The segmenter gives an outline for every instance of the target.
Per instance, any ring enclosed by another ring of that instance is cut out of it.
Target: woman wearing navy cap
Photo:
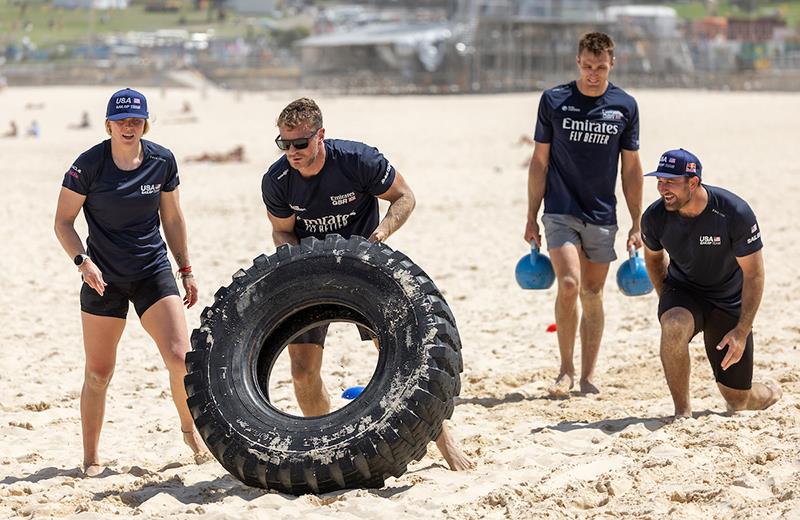
[[[157,345],[169,372],[172,396],[178,411],[184,441],[197,455],[204,449],[187,406],[183,379],[186,373],[185,355],[189,348],[189,340],[179,292],[167,254],[167,247],[159,231],[159,224],[163,225],[166,241],[178,266],[178,275],[185,291],[183,302],[188,308],[196,303],[198,292],[189,261],[186,226],[179,202],[177,163],[169,149],[141,138],[149,129],[147,102],[143,94],[131,89],[124,89],[115,93],[108,102],[105,127],[110,138],[82,153],[64,176],[55,217],[55,232],[62,246],[77,267],[83,280],[80,296],[82,326],[86,360],[80,407],[81,411],[85,473],[91,477],[103,471],[97,450],[103,421],[106,391],[114,371],[117,346],[125,326],[129,303],[133,303],[142,325]],[[74,229],[74,221],[82,208],[88,227],[87,249]]]

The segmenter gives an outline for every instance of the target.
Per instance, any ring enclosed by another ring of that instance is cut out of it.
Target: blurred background
[[[574,59],[579,35],[591,30],[607,31],[617,42],[617,63],[612,80],[629,87],[681,87],[744,90],[800,90],[800,1],[713,0],[654,2],[615,0],[380,0],[365,1],[237,0],[0,0],[0,85],[120,85],[126,83],[160,87],[213,85],[234,90],[313,89],[357,94],[502,92],[540,90],[576,76]]]

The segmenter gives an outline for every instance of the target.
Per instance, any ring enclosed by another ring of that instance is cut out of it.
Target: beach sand
[[[457,319],[463,343],[463,385],[450,426],[478,467],[466,473],[450,472],[432,443],[427,456],[379,490],[355,490],[298,498],[243,486],[214,461],[197,466],[183,444],[163,362],[132,311],[118,354],[117,368],[109,393],[100,453],[109,468],[104,478],[82,479],[79,404],[83,362],[78,297],[80,278],[53,234],[53,216],[63,174],[80,153],[106,137],[101,123],[111,88],[11,88],[0,92],[0,133],[15,119],[22,132],[34,118],[42,127],[40,138],[0,139],[4,183],[0,227],[3,243],[0,397],[0,517],[47,518],[378,518],[754,518],[800,518],[800,403],[798,282],[796,262],[800,255],[800,159],[797,124],[800,114],[800,94],[633,90],[641,111],[641,157],[646,171],[654,169],[663,150],[686,146],[702,159],[706,183],[724,186],[747,199],[759,218],[765,246],[766,289],[755,325],[755,380],[777,380],[785,391],[784,399],[768,410],[727,415],[699,339],[691,343],[693,418],[670,424],[672,404],[659,361],[655,294],[629,299],[618,291],[613,278],[620,261],[612,264],[605,295],[606,323],[596,382],[603,393],[560,400],[546,399],[545,390],[558,373],[556,334],[548,333],[555,291],[521,291],[514,282],[513,265],[528,249],[523,239],[529,145],[520,144],[520,135],[532,135],[539,93],[444,97],[343,97],[315,94],[325,116],[327,136],[364,141],[380,148],[405,177],[417,195],[417,208],[408,222],[389,242],[425,269],[446,296]],[[190,330],[199,326],[199,314],[234,272],[274,249],[260,191],[261,175],[277,157],[275,119],[282,106],[301,94],[145,89],[155,121],[148,138],[174,150],[181,172],[181,200],[189,228],[191,259],[200,285],[200,304],[185,313]],[[340,342],[326,361],[328,384],[334,394],[367,378],[376,358]],[[184,158],[206,152],[225,152],[240,144],[246,148],[246,162],[230,164],[182,163]],[[619,189],[617,252],[622,258],[630,221]],[[91,115],[92,129],[70,131],[84,109]],[[183,100],[192,102],[196,122],[187,122],[180,110]],[[646,179],[645,206],[657,198],[654,179]],[[278,382],[287,406],[293,404],[287,376]],[[83,216],[76,226],[85,238]]]

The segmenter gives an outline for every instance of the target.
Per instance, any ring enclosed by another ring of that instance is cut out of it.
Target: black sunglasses
[[[282,139],[280,136],[276,137],[275,142],[279,149],[284,151],[289,150],[290,146],[294,146],[298,150],[306,149],[309,145],[310,139],[319,131],[319,127],[318,129],[311,133],[308,137],[295,139]]]

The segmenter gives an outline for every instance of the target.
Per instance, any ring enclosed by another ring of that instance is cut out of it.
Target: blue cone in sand
[[[546,289],[552,286],[555,280],[555,276],[551,261],[546,255],[539,252],[537,247],[534,246],[529,254],[522,257],[517,264],[515,270],[515,277],[518,284],[522,289]]]
[[[647,294],[653,290],[653,286],[648,276],[644,260],[638,256],[638,252],[631,248],[628,259],[618,268],[616,276],[617,284],[621,292],[627,296],[639,296]]]
[[[342,394],[342,398],[350,400],[357,398],[363,391],[365,387],[361,386],[354,386],[346,389]]]

